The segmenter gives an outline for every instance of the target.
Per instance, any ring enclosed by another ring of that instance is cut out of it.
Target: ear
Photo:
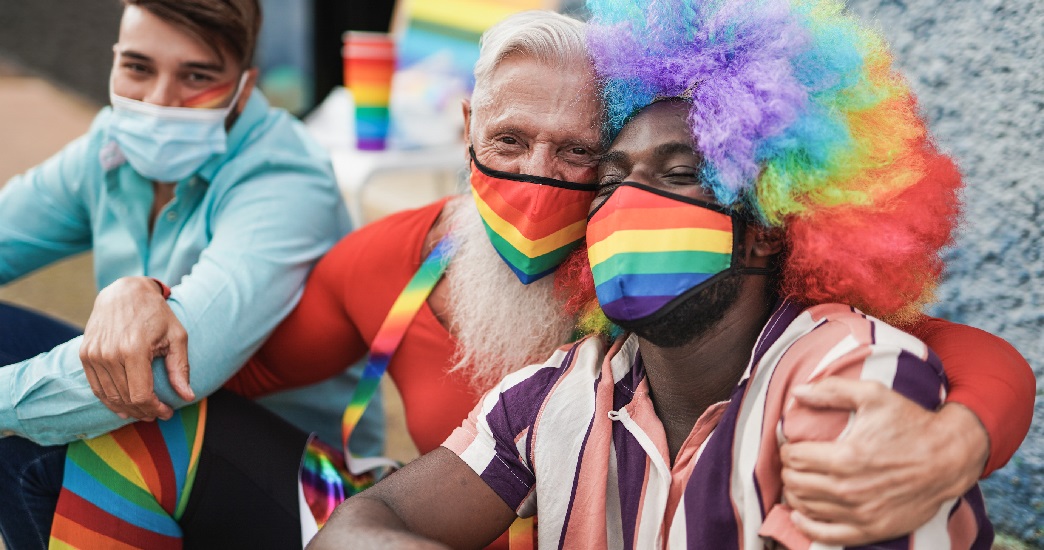
[[[255,67],[247,70],[246,73],[247,76],[243,84],[243,88],[238,99],[236,107],[236,112],[241,113],[245,107],[248,101],[256,83],[260,71]]]
[[[754,243],[752,253],[756,256],[761,256],[765,257],[774,256],[782,252],[785,246],[785,234],[782,228],[778,227],[751,226],[754,230]]]
[[[778,255],[782,253],[785,247],[785,233],[783,229],[778,227],[768,227],[749,223],[746,228],[745,242],[746,246],[745,263],[746,267],[765,267],[771,264]]]
[[[464,124],[463,131],[464,143],[470,146],[471,141],[470,138],[470,128],[471,106],[470,99],[464,98],[462,101],[462,111]]]

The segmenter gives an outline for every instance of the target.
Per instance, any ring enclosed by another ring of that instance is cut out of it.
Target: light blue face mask
[[[174,183],[194,174],[213,156],[225,153],[227,149],[226,119],[238,100],[247,77],[245,72],[228,107],[214,109],[170,107],[155,105],[115,95],[110,82],[110,97],[112,112],[109,123],[109,136],[115,141],[129,164],[144,177],[157,182]]]

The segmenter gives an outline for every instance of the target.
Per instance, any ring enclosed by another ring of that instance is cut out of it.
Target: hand
[[[982,472],[989,452],[988,435],[976,416],[961,404],[949,403],[937,412],[928,411],[878,382],[828,378],[814,385],[795,389],[794,396],[805,406],[854,410],[855,416],[844,436],[833,442],[802,442],[785,444],[781,448],[783,491],[787,504],[795,510],[791,517],[797,527],[814,541],[833,545],[856,545],[894,538],[914,531],[933,517],[945,501],[962,495],[974,484]]]
[[[187,356],[187,333],[166,302],[156,282],[146,277],[126,277],[117,280],[99,293],[86,326],[80,350],[80,358],[94,394],[111,410],[123,418],[131,417],[142,420],[169,419],[174,411],[159,400],[154,391],[152,369],[152,362],[155,357],[164,356],[166,368],[172,387],[183,400],[192,401],[195,396],[189,385],[189,368]]]

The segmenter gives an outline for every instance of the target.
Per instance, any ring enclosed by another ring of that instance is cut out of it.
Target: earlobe
[[[466,98],[462,100],[462,111],[464,124],[463,131],[464,142],[470,146],[470,126],[471,104],[469,99]]]
[[[751,251],[751,255],[755,257],[769,257],[777,255],[781,253],[785,246],[785,234],[782,228],[776,227],[768,227],[748,225],[748,229],[752,235],[753,241]]]

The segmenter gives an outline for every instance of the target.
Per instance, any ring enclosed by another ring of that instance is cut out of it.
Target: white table
[[[336,88],[304,122],[313,136],[329,152],[338,184],[344,196],[354,224],[359,227],[369,221],[364,218],[363,200],[365,191],[379,181],[387,181],[386,176],[397,172],[410,173],[425,172],[437,181],[444,182],[439,188],[453,190],[459,171],[466,167],[466,149],[462,142],[433,145],[418,148],[398,149],[393,148],[381,151],[360,151],[355,148],[352,124],[354,120],[351,94],[342,88]],[[435,128],[430,135],[437,136]],[[440,127],[444,135],[446,129]]]
[[[330,151],[332,163],[338,183],[345,197],[349,212],[354,223],[358,226],[364,225],[368,220],[364,219],[363,207],[364,192],[383,176],[397,172],[407,173],[421,171],[428,172],[435,178],[442,178],[450,183],[444,188],[452,188],[458,173],[464,166],[464,144],[454,144],[420,149],[372,151],[360,151],[350,147],[335,148]]]

